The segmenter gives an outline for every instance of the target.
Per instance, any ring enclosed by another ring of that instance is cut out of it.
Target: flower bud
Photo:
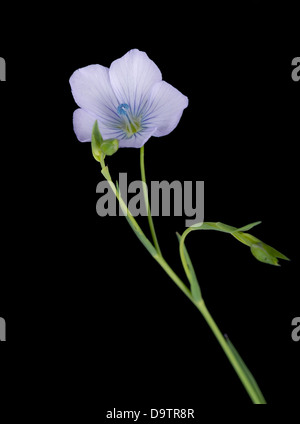
[[[103,139],[99,130],[98,124],[97,121],[95,121],[92,132],[91,138],[91,142],[92,152],[95,159],[96,160],[99,162],[102,155],[103,155],[101,149],[101,142],[103,142]]]
[[[279,266],[278,261],[278,260],[275,256],[271,254],[268,248],[268,246],[261,242],[254,244],[252,244],[250,248],[251,252],[256,259],[262,262],[277,266]]]
[[[105,155],[111,156],[112,155],[118,150],[119,146],[119,141],[116,139],[111,139],[103,140],[103,139],[99,130],[98,123],[99,122],[95,121],[92,132],[91,141],[92,152],[95,159],[99,162],[101,162],[101,158],[102,160]]]
[[[106,139],[108,140],[103,140],[103,142],[101,144],[101,151],[106,155],[110,156],[114,154],[118,149],[119,147],[119,143],[118,139]]]

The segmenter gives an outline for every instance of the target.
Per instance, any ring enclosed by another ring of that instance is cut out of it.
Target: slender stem
[[[162,255],[158,242],[155,230],[150,207],[149,202],[148,191],[146,181],[145,169],[144,156],[144,147],[143,145],[140,149],[140,161],[141,177],[144,184],[143,185],[143,189],[145,202],[147,210],[148,220],[151,233],[154,244],[155,247],[160,257],[161,256],[162,258]]]
[[[181,290],[197,308],[201,313],[204,318],[212,331],[223,350],[239,378],[248,394],[254,404],[261,404],[267,402],[262,402],[256,392],[253,388],[250,382],[248,377],[245,373],[240,364],[234,355],[227,342],[211,315],[202,298],[199,302],[195,302],[190,291],[184,283],[180,279],[170,267],[164,259],[160,257],[155,257],[156,261],[160,264],[165,271]]]
[[[250,397],[255,404],[262,404],[261,400],[257,394],[247,376],[234,355],[223,335],[216,324],[209,312],[202,298],[199,302],[193,302],[198,309],[201,313],[214,334],[236,372],[241,381]],[[194,229],[190,227],[184,231],[180,239],[180,254],[183,266],[185,270],[187,276],[190,281],[191,276],[190,275],[191,271],[188,266],[184,252],[184,244],[186,236]]]
[[[247,376],[237,360],[225,339],[208,310],[202,298],[202,300],[198,303],[194,303],[206,321],[219,343],[237,374],[244,387],[254,404],[261,404],[267,402],[262,402],[257,394],[253,388]]]
[[[105,166],[104,157],[101,163],[102,173],[110,185],[113,192],[117,198],[120,204],[122,209],[126,214],[129,219],[135,228],[143,237],[147,242],[145,246],[151,254],[151,248],[154,249],[154,247],[144,234],[122,198],[121,193],[118,192],[114,183],[113,183],[107,166]],[[155,255],[152,254],[152,256],[160,265],[175,283],[186,296],[193,302],[193,300],[191,292],[181,279],[177,275],[171,268],[159,252],[155,252]]]
[[[156,260],[170,277],[180,289],[189,299],[191,301],[194,303],[193,300],[191,292],[188,288],[177,275],[168,264],[161,256],[159,256],[155,258]]]
[[[203,299],[197,302],[194,300],[191,292],[188,288],[172,269],[158,251],[153,257],[175,283],[178,287],[189,299],[197,308],[201,313],[218,341],[237,374],[254,404],[266,403],[261,401],[251,386],[247,377],[236,358],[232,352],[224,337],[207,309]],[[109,183],[112,189],[123,209],[127,211],[128,216],[130,220],[147,241],[148,246],[154,249],[154,247],[148,239],[147,239],[134,218],[128,209],[119,192],[117,191],[115,186],[111,179],[108,168],[105,165],[103,157],[103,163],[101,161],[102,173]],[[145,245],[145,246],[151,254],[151,250]]]

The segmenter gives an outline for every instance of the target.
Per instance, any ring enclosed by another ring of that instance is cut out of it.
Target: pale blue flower
[[[75,111],[73,117],[74,130],[79,141],[84,142],[91,141],[91,135],[94,122],[97,120],[101,134],[104,139],[118,138],[120,147],[131,147],[140,148],[151,136],[158,137],[169,134],[177,125],[182,115],[183,111],[188,106],[188,98],[171,85],[162,80],[161,72],[152,60],[143,52],[135,49],[130,51],[122,57],[114,61],[109,68],[99,65],[92,65],[76,70],[70,78],[72,93],[76,102],[80,108]]]

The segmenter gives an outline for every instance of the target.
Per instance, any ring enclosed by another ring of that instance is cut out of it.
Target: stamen
[[[129,139],[133,134],[134,134],[142,129],[141,124],[141,117],[133,117],[131,111],[130,106],[127,104],[123,103],[118,106],[117,111],[118,115],[121,117],[123,122],[121,128],[126,134]]]

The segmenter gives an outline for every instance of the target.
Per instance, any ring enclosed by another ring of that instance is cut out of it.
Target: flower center
[[[141,117],[136,117],[132,115],[131,109],[129,105],[124,103],[123,103],[118,106],[117,111],[118,115],[122,118],[122,121],[120,127],[126,134],[127,137],[129,138],[134,134],[141,130],[142,129],[141,122]]]

